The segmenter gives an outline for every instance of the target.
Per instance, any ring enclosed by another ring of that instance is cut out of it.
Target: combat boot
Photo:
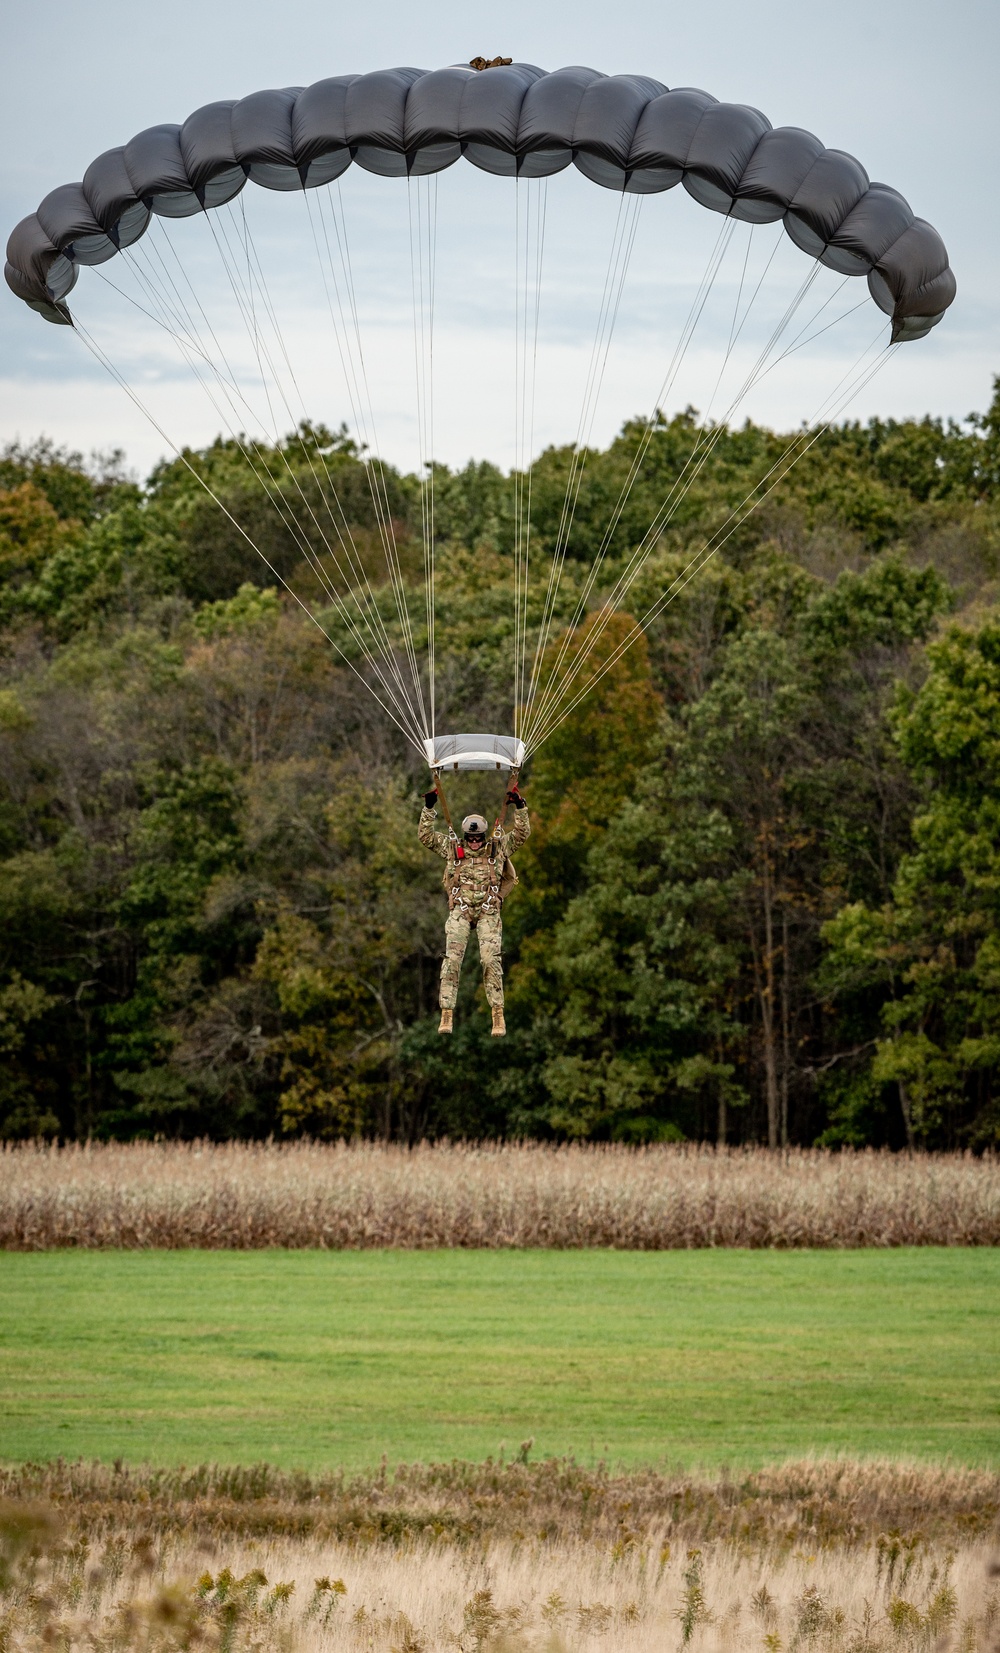
[[[506,1036],[506,1027],[503,1007],[498,1007],[494,1006],[492,1009],[492,1036]]]
[[[454,1013],[452,1009],[442,1008],[441,1013],[441,1017],[438,1029],[438,1034],[452,1034],[453,1030],[453,1019]]]

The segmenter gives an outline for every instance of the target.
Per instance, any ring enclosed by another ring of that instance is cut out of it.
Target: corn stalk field
[[[261,1465],[249,1470],[138,1471],[92,1464],[29,1466],[0,1476],[0,1638],[11,1653],[49,1648],[155,1653],[184,1649],[300,1653],[584,1653],[590,1649],[694,1653],[994,1653],[1000,1628],[994,1532],[1000,1496],[995,1472],[806,1460],[722,1483],[582,1469],[567,1459],[534,1465],[517,1461],[402,1467],[358,1478],[286,1476]]]
[[[994,1156],[806,1150],[724,1149],[667,1145],[639,1148],[615,1145],[447,1144],[407,1147],[373,1144],[159,1143],[5,1146],[0,1153],[0,1248],[29,1252],[59,1248],[348,1249],[399,1248],[611,1248],[657,1250],[717,1247],[776,1248],[849,1248],[927,1245],[994,1246],[1000,1243],[1000,1159]]]

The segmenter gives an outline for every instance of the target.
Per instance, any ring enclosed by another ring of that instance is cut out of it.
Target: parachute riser
[[[517,789],[520,772],[519,767],[512,769],[509,774],[508,785],[501,808],[494,827],[493,838],[499,838],[503,831],[508,808],[508,800],[512,792]]]
[[[455,831],[446,797],[441,782],[441,769],[432,769],[432,776],[441,804],[450,837],[456,842],[459,840]]]
[[[492,836],[497,839],[501,834],[505,824],[508,807],[508,798],[511,792],[518,787],[520,768],[515,768],[510,771],[507,789],[500,811],[495,823]],[[458,836],[455,831],[446,797],[441,782],[441,770],[436,768],[431,771],[450,837],[458,843]]]

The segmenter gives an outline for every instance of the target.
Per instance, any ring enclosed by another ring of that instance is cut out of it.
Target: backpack
[[[517,873],[512,859],[507,855],[503,864],[498,889],[498,899],[502,903],[519,881]]]

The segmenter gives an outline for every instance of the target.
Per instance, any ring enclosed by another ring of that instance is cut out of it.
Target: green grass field
[[[81,1455],[176,1462],[269,1460],[284,1467],[365,1466],[379,1459],[480,1458],[534,1436],[533,1455],[574,1452],[585,1461],[748,1465],[810,1451],[945,1457],[976,1464],[1000,1461],[1000,1252],[921,1249],[872,1252],[252,1252],[4,1254],[0,1259],[0,1457],[7,1461]]]

